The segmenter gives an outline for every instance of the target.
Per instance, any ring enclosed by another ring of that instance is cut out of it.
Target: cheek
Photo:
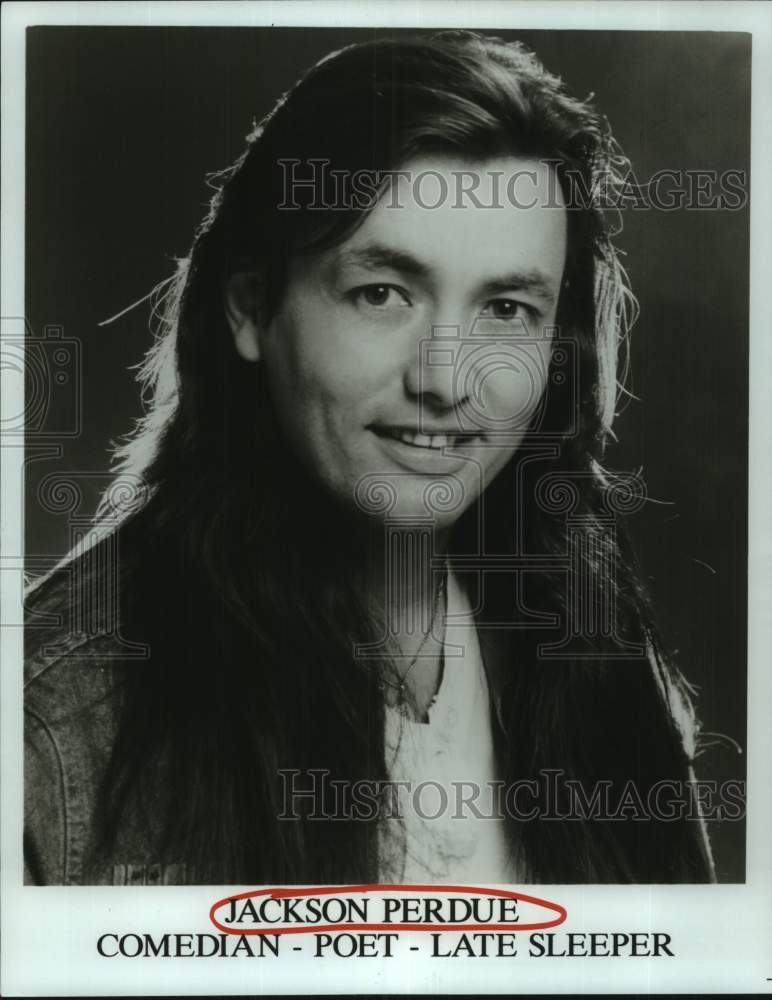
[[[384,367],[378,350],[341,309],[321,296],[314,297],[310,303],[299,295],[299,302],[276,330],[272,346],[285,389],[293,397],[293,405],[303,408],[350,411],[370,399]]]
[[[307,430],[324,421],[324,415],[332,413],[336,408],[346,406],[357,385],[356,372],[350,371],[346,361],[346,353],[339,350],[335,342],[334,330],[325,325],[323,315],[314,322],[302,314],[292,316],[274,328],[270,345],[265,355],[269,378],[278,402],[286,420]]]
[[[547,382],[551,350],[549,344],[531,343],[513,346],[503,346],[481,358],[470,373],[469,398],[480,421],[481,429],[495,430],[524,429],[540,404]]]

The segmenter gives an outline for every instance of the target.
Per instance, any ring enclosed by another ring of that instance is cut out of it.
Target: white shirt
[[[447,588],[447,620],[444,642],[444,668],[440,687],[428,713],[428,723],[417,722],[404,716],[398,709],[387,706],[385,733],[386,764],[391,780],[410,782],[409,788],[398,793],[403,824],[394,818],[382,820],[380,845],[382,882],[469,884],[511,884],[516,881],[514,864],[509,860],[508,842],[495,791],[496,773],[489,692],[473,615],[464,593],[453,574],[449,573]]]

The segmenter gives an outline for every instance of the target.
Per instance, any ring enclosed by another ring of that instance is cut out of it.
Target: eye
[[[387,309],[410,305],[404,293],[395,286],[388,284],[367,284],[354,289],[348,294],[357,305],[364,305],[376,309]]]
[[[530,319],[534,313],[532,308],[517,300],[505,298],[497,298],[489,301],[482,310],[481,315],[500,320],[523,319]]]

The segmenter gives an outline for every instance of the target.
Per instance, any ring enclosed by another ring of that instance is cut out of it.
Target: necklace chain
[[[387,685],[397,691],[398,697],[398,706],[403,707],[406,703],[406,687],[408,678],[432,632],[435,624],[440,601],[446,589],[447,566],[437,589],[434,601],[431,619],[428,628],[424,634],[420,643],[405,672],[401,676],[399,682],[392,681],[385,677],[381,678],[382,686]],[[392,667],[395,673],[397,673],[396,669]]]

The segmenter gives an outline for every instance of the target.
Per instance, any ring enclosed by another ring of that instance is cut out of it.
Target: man
[[[692,881],[710,878],[710,859],[698,815],[677,822],[619,823],[612,811],[575,810],[575,785],[591,802],[598,778],[619,789],[632,780],[642,801],[662,778],[688,780],[695,721],[677,671],[665,661],[615,513],[616,482],[599,465],[614,412],[616,344],[625,327],[627,293],[599,205],[572,199],[615,175],[612,138],[594,109],[572,99],[523,47],[452,31],[429,39],[385,41],[347,48],[314,66],[251,135],[248,149],[228,172],[166,299],[165,330],[144,368],[153,406],[119,457],[142,489],[128,509],[106,496],[95,544],[37,587],[37,606],[81,619],[84,601],[102,588],[86,632],[71,628],[56,649],[29,633],[28,880],[41,882],[188,881]],[[438,808],[394,809],[394,782],[438,789]],[[453,812],[442,796],[471,784],[475,808]],[[531,809],[497,793],[526,783]],[[540,778],[560,772],[575,784],[544,787]],[[116,602],[118,630],[106,625]]]

